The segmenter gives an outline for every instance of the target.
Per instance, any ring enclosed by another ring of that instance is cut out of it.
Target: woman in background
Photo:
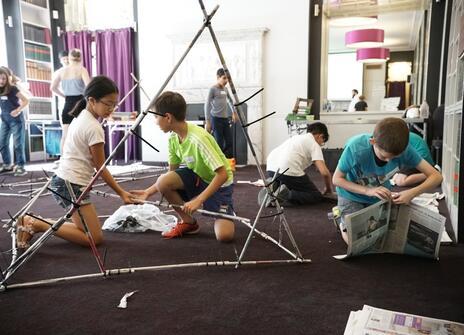
[[[81,51],[78,49],[72,49],[68,54],[69,65],[65,65],[55,73],[51,87],[52,92],[65,99],[65,104],[61,116],[62,136],[60,146],[60,150],[62,154],[68,130],[69,125],[74,118],[69,113],[82,98],[86,86],[90,81],[90,77],[88,71],[83,66],[81,62]]]
[[[25,96],[14,84],[15,78],[11,70],[5,67],[0,67],[0,100],[1,116],[0,139],[0,151],[3,162],[0,172],[13,171],[10,152],[10,138],[13,134],[15,158],[14,176],[22,176],[28,173],[24,170],[25,158],[25,119],[22,110],[30,103]]]

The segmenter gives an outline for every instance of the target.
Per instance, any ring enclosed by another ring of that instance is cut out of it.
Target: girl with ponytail
[[[119,91],[115,83],[110,79],[104,76],[98,76],[93,78],[86,87],[82,98],[71,112],[75,118],[70,124],[59,166],[51,183],[51,188],[63,197],[53,193],[54,198],[62,207],[68,209],[72,204],[65,199],[72,199],[66,184],[70,184],[77,199],[91,180],[95,171],[99,169],[105,163],[104,144],[104,131],[98,120],[100,118],[108,118],[117,106]],[[72,216],[72,222],[63,224],[54,234],[64,239],[83,246],[89,246],[89,241],[85,234],[79,215],[76,210]],[[18,217],[18,247],[27,248],[29,241],[34,233],[46,231],[49,227],[47,223],[28,216]],[[89,194],[80,202],[80,211],[89,229],[96,244],[100,244],[103,240],[101,227],[95,207],[90,201]],[[125,191],[114,179],[105,167],[101,176],[104,180],[121,198],[124,203],[134,203],[131,194]]]

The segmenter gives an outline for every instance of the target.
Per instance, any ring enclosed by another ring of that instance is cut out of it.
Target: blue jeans
[[[211,122],[212,129],[214,138],[223,152],[226,158],[233,158],[233,141],[232,130],[229,118],[212,117]]]
[[[10,140],[11,135],[13,135],[14,149],[15,161],[15,165],[23,167],[25,163],[25,122],[24,117],[21,113],[18,117],[13,117],[6,113],[2,112],[2,121],[0,129],[0,152],[2,157],[3,163],[10,166],[12,162],[9,148]]]

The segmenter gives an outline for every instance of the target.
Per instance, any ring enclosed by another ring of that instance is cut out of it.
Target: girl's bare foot
[[[22,249],[26,249],[30,246],[29,242],[32,238],[35,232],[33,228],[33,226],[35,219],[29,216],[23,215],[22,215],[17,218],[17,226],[16,243],[18,248]]]

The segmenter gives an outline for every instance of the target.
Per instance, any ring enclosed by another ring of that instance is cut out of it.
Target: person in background
[[[60,51],[58,54],[59,59],[62,66],[63,67],[68,66],[69,64],[69,62],[68,51],[62,50],[64,51]]]
[[[352,92],[352,99],[348,108],[348,112],[355,112],[355,106],[356,104],[359,100],[359,93],[357,89],[353,89]]]
[[[364,95],[360,95],[359,97],[359,101],[355,104],[355,111],[367,111],[368,106],[365,100],[365,96]]]
[[[67,135],[69,125],[74,118],[69,113],[82,98],[86,86],[90,81],[90,77],[87,70],[83,66],[81,62],[81,51],[78,49],[72,49],[68,55],[69,65],[64,65],[62,68],[55,72],[51,87],[52,92],[66,100],[60,118],[62,129],[62,135],[60,147],[62,153]]]
[[[226,157],[230,160],[233,159],[233,144],[232,131],[230,121],[230,116],[233,122],[237,121],[238,117],[235,111],[229,112],[228,105],[228,101],[232,104],[231,98],[228,94],[226,87],[228,80],[224,70],[221,68],[217,70],[217,83],[210,88],[204,108],[206,121],[205,128],[207,132],[212,133],[216,141]]]
[[[22,112],[29,102],[25,95],[13,84],[14,76],[10,69],[1,66],[0,71],[0,100],[1,116],[0,139],[0,151],[3,162],[0,172],[14,171],[14,176],[23,176],[27,174],[24,168],[25,160],[25,118]],[[12,166],[10,151],[10,138],[13,134],[15,161],[15,167]]]
[[[267,159],[267,174],[271,179],[278,170],[279,174],[278,179],[273,186],[276,190],[273,195],[283,201],[281,205],[304,205],[316,203],[323,200],[323,195],[332,193],[332,177],[325,163],[321,147],[326,143],[329,138],[328,130],[325,124],[317,122],[307,126],[307,133],[293,136],[288,139],[276,148],[272,150]],[[310,179],[304,170],[314,164],[324,179],[325,187],[322,194]],[[264,188],[259,192],[258,199],[258,203],[261,204],[267,192]],[[267,206],[271,204],[273,200],[268,197],[268,201]],[[285,185],[286,189],[280,186]]]
[[[399,186],[410,186],[415,185],[424,181],[428,177],[423,173],[422,173],[415,168],[402,168],[398,173],[394,175],[393,180],[394,183]],[[414,133],[410,132],[409,135],[409,145],[412,146],[421,157],[431,165],[434,166],[434,162],[428,146],[422,137]]]

